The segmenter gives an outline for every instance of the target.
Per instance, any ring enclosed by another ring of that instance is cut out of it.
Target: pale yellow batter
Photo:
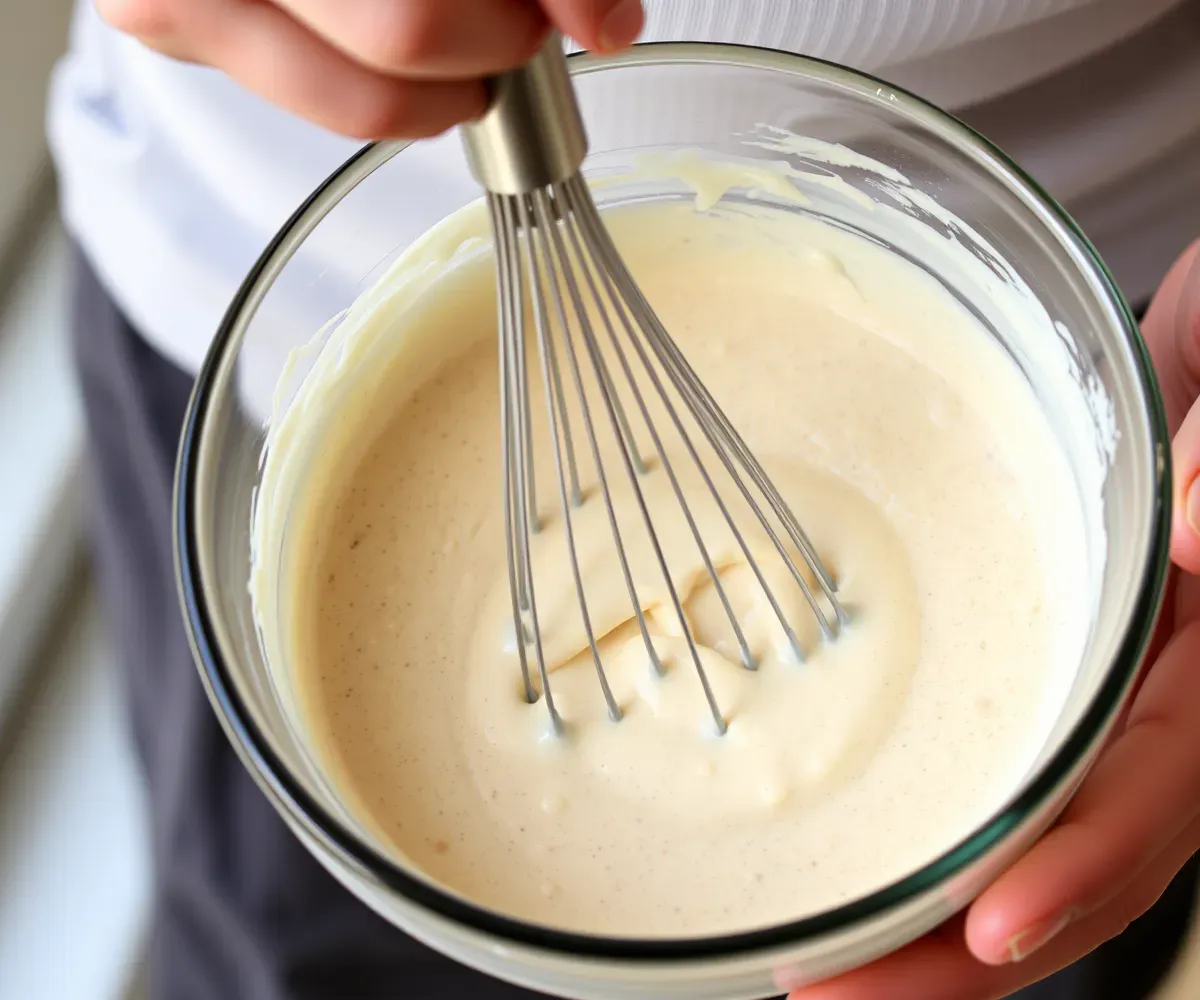
[[[551,735],[544,704],[524,702],[510,614],[503,546],[493,274],[490,256],[466,252],[411,281],[376,291],[346,322],[355,333],[299,396],[275,439],[270,504],[261,511],[255,599],[267,649],[283,666],[321,763],[349,812],[399,855],[462,896],[509,914],[563,928],[620,935],[679,936],[737,931],[801,917],[885,886],[945,851],[1003,804],[1039,753],[1087,636],[1083,534],[1072,476],[1018,371],[946,292],[902,260],[845,232],[776,211],[696,210],[679,202],[611,212],[608,223],[647,299],[785,495],[835,577],[853,621],[836,642],[823,642],[811,612],[758,531],[748,533],[804,649],[798,663],[674,434],[666,437],[760,667],[746,672],[661,468],[641,480],[729,730],[718,738],[604,425],[599,425],[638,587],[667,675],[655,678],[635,627],[587,448],[578,449],[587,500],[573,518],[593,620],[623,721],[609,721],[580,622],[549,462],[540,382],[533,385],[543,527],[534,544],[535,578],[553,692],[568,732]]]

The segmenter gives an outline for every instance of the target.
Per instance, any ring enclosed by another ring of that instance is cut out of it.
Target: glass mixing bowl
[[[1065,805],[1097,753],[1130,690],[1159,606],[1166,572],[1169,511],[1168,439],[1157,385],[1134,319],[1099,258],[1065,213],[1000,152],[955,119],[883,82],[817,61],[770,51],[708,45],[655,45],[609,59],[572,59],[592,151],[586,166],[602,203],[683,195],[670,180],[621,182],[636,153],[693,149],[709,155],[789,161],[809,199],[802,210],[863,233],[910,257],[967,305],[1002,343],[1030,381],[1079,480],[1082,515],[1094,529],[1090,568],[1096,585],[1095,616],[1083,662],[1045,749],[1018,792],[967,838],[905,879],[844,906],[784,925],[710,939],[640,940],[585,936],[515,921],[446,891],[384,853],[331,793],[282,703],[258,642],[247,588],[251,553],[250,515],[274,388],[285,402],[309,362],[286,364],[287,352],[337,317],[422,231],[478,196],[456,139],[366,147],[309,198],[267,248],[228,311],[197,381],[179,452],[175,521],[180,592],[194,652],[213,704],[238,754],[280,813],[317,858],[368,905],[418,939],[484,972],[539,990],[575,998],[759,998],[863,964],[920,936],[966,905],[1043,831]],[[1036,336],[1061,339],[1069,370],[1052,370],[995,305],[1021,282],[1045,321]],[[842,154],[817,163],[800,143],[747,141],[790,134],[843,144]],[[917,224],[914,238],[882,225],[886,213],[863,211],[862,193]],[[950,267],[944,248],[952,242],[981,267]],[[856,154],[864,154],[908,178],[903,184],[867,166]]]

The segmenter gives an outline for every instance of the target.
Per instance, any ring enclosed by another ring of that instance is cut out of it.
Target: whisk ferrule
[[[490,100],[488,111],[477,121],[462,126],[469,163],[476,178],[489,192],[512,195],[522,194],[566,180],[578,171],[587,152],[587,138],[567,67],[560,35],[552,32],[536,56],[522,67],[488,81]]]

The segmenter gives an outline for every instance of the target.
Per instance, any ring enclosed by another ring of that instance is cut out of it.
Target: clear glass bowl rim
[[[173,529],[178,590],[192,649],[208,694],[229,736],[268,795],[389,889],[435,914],[492,937],[564,955],[614,960],[658,962],[710,960],[785,946],[846,929],[917,897],[973,864],[1048,800],[1108,729],[1132,687],[1155,625],[1167,578],[1172,495],[1168,432],[1161,394],[1138,324],[1116,283],[1090,242],[1061,206],[1001,150],[952,115],[884,80],[826,61],[767,48],[723,43],[645,43],[613,56],[573,55],[570,61],[575,75],[619,67],[708,64],[777,71],[815,80],[868,100],[884,92],[925,128],[970,151],[1017,189],[1023,188],[1059,229],[1058,235],[1081,250],[1119,314],[1147,406],[1152,438],[1153,482],[1151,546],[1121,646],[1091,704],[1059,748],[1021,792],[996,816],[929,864],[893,884],[847,904],[799,920],[742,933],[682,939],[618,938],[561,931],[511,918],[477,906],[412,876],[352,833],[309,795],[276,755],[243,702],[224,659],[199,570],[200,534],[197,530],[196,481],[201,435],[226,356],[240,346],[240,318],[264,278],[272,279],[294,250],[295,232],[337,205],[327,203],[331,188],[380,144],[365,145],[309,196],[267,246],[229,306],[198,375],[181,434],[175,478]],[[392,156],[410,143],[392,143]]]

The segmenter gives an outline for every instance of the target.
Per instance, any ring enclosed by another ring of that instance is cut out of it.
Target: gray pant
[[[192,379],[155,353],[122,316],[83,259],[77,255],[74,314],[77,359],[90,437],[94,546],[103,598],[113,633],[122,645],[131,723],[149,791],[156,884],[156,909],[150,959],[150,1000],[357,1000],[467,997],[488,1000],[534,996],[458,966],[383,922],[340,887],[301,847],[245,772],[215,719],[193,665],[176,601],[170,527],[173,462]],[[1153,910],[1120,939],[1077,966],[1021,995],[1022,1000],[1141,1000],[1169,965],[1186,927],[1195,880],[1194,865]]]

